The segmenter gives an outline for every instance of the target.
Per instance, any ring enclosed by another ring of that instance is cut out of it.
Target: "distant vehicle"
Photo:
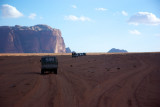
[[[80,53],[72,52],[72,57],[85,56],[86,56],[86,53]]]
[[[83,56],[86,56],[86,53],[83,53]]]
[[[72,57],[78,57],[78,54],[76,52],[72,52]]]
[[[86,56],[86,53],[78,53],[78,56]]]
[[[78,56],[81,56],[81,53],[78,53]]]
[[[41,74],[43,74],[48,71],[48,72],[52,73],[53,72],[55,74],[57,74],[58,65],[58,61],[56,57],[54,56],[43,56],[40,61],[41,63]]]

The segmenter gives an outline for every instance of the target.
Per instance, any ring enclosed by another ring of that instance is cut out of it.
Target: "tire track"
[[[55,82],[54,84],[53,81],[55,81],[55,75],[54,77],[51,73],[51,75],[42,75],[44,76],[40,75],[37,80],[37,81],[34,86],[19,102],[15,104],[15,107],[22,107],[20,106],[26,107],[30,106],[35,107],[40,106],[40,107],[43,106],[52,107],[53,105],[53,100],[55,96],[54,93],[56,93],[56,87],[54,87]],[[41,101],[43,102],[41,106],[41,104],[42,103],[35,103],[33,102],[38,102],[36,101],[41,102]]]
[[[118,89],[117,87],[116,84],[120,82],[120,81],[124,81],[129,80],[133,81],[131,78],[137,77],[138,75],[142,75],[144,72],[141,71],[146,70],[146,65],[143,60],[142,62],[141,60],[142,66],[138,71],[134,72],[134,71],[126,73],[126,74],[121,75],[115,79],[114,80],[110,80],[112,81],[112,84],[110,84],[110,81],[108,81],[105,82],[101,84],[94,89],[93,88],[92,92],[90,92],[91,93],[87,98],[86,96],[86,100],[87,104],[86,107],[90,105],[90,106],[95,107],[99,107],[97,106],[101,103],[99,102],[96,101],[100,101],[104,94],[105,93],[109,93],[107,92],[113,93],[115,93],[108,90],[112,90],[117,91],[118,90],[122,88],[119,87]],[[117,89],[115,90],[114,89],[116,88],[114,88],[115,86]],[[117,106],[112,106],[115,107]],[[88,92],[86,92],[88,93],[90,93]],[[110,103],[109,105],[111,105]]]
[[[39,87],[40,85],[40,77],[39,77],[36,82],[33,88],[32,87],[28,93],[26,93],[26,95],[22,98],[20,98],[22,99],[17,102],[16,103],[14,106],[14,107],[18,107],[23,105],[27,100],[27,99],[33,95],[34,95],[34,94]]]
[[[20,107],[29,107],[27,106],[36,107],[140,107],[144,107],[144,105],[140,103],[145,103],[145,101],[150,101],[147,99],[138,99],[142,96],[144,97],[145,92],[138,96],[137,95],[137,89],[140,93],[142,90],[139,91],[139,88],[149,87],[146,82],[145,77],[150,78],[150,74],[157,69],[159,70],[159,61],[160,55],[154,56],[149,55],[145,54],[134,54],[132,55],[128,54],[124,56],[116,54],[117,55],[111,55],[106,57],[105,55],[97,56],[90,56],[80,57],[77,59],[73,59],[68,56],[58,56],[59,60],[59,67],[57,76],[53,74],[39,75],[40,66],[38,60],[39,62],[40,57],[34,59],[34,56],[32,62],[38,62],[33,65],[31,64],[26,64],[26,59],[21,58],[21,61],[15,63],[19,64],[18,67],[11,66],[11,68],[9,69],[3,68],[1,70],[6,69],[6,72],[10,72],[10,74],[6,73],[3,74],[0,79],[3,93],[7,92],[10,94],[4,94],[0,93],[1,96],[6,96],[0,98],[3,106],[7,107],[11,106]],[[13,81],[18,85],[13,88],[8,88]],[[31,67],[29,72],[23,68]],[[24,92],[24,97],[22,92],[20,91],[26,88]],[[12,59],[8,59],[8,61],[12,62]],[[156,92],[158,92],[156,86],[155,87]],[[147,92],[153,88],[149,88]],[[17,95],[15,100],[15,96],[10,95]],[[25,85],[26,83],[31,85]],[[121,69],[116,69],[119,67]],[[158,96],[154,98],[159,98]],[[20,64],[23,63],[22,66]],[[109,71],[107,70],[109,67]],[[9,70],[13,69],[12,71]],[[3,84],[1,83],[6,82]],[[156,85],[157,83],[153,84]],[[155,77],[158,78],[158,76]]]

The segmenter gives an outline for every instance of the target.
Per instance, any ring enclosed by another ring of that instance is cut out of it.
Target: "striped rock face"
[[[0,26],[0,53],[65,53],[65,44],[62,36],[61,35],[61,31],[58,29],[54,29],[49,26],[45,25],[37,25],[28,27],[24,26],[20,26],[16,25],[16,26],[9,27],[11,26]]]

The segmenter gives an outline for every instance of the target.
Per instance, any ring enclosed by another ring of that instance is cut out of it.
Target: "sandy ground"
[[[92,54],[84,56],[77,58],[72,58],[68,55],[58,55],[59,66],[57,75],[53,74],[49,74],[41,75],[40,72],[41,68],[40,59],[42,54],[34,54],[34,56],[25,54],[21,55],[21,54],[8,55],[6,54],[0,55],[0,107],[160,107],[160,53],[132,53],[130,54]]]

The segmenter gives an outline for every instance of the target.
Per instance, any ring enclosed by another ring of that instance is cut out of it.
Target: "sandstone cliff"
[[[0,26],[0,53],[65,53],[65,44],[63,39],[61,35],[61,31],[58,29],[54,29],[46,25],[39,25],[31,26],[29,27],[16,25],[16,26],[11,27],[9,26]]]
[[[66,53],[72,53],[70,48],[68,46],[66,49]]]

